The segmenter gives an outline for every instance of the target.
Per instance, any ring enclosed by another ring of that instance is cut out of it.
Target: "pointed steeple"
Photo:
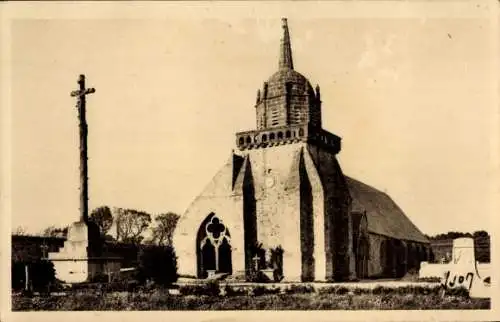
[[[293,63],[291,45],[290,41],[290,37],[286,18],[282,18],[283,38],[282,36],[281,42],[279,62],[279,69],[292,69],[293,71]]]

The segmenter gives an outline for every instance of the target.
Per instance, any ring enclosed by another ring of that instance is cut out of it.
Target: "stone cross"
[[[45,259],[47,258],[47,251],[49,247],[45,244],[41,245],[40,247],[42,251],[42,258]]]
[[[259,265],[260,257],[257,255],[255,255],[252,259],[254,263],[254,270],[257,271],[258,271],[259,267]]]
[[[80,222],[87,222],[88,218],[88,186],[87,143],[87,139],[88,131],[86,119],[86,95],[96,92],[94,88],[85,88],[85,75],[81,74],[77,82],[79,85],[79,89],[71,92],[71,97],[77,97],[77,105],[79,120],[80,151]]]

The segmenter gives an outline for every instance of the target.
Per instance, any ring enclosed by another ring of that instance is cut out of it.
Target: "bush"
[[[103,274],[98,274],[92,277],[91,276],[90,282],[93,283],[107,283],[109,279],[107,275]]]
[[[31,275],[31,279],[33,290],[43,292],[49,292],[49,286],[55,282],[55,271],[53,263],[49,261],[45,260],[39,260],[34,262],[29,265],[29,272]]]
[[[282,291],[281,290],[279,287],[275,287],[269,288],[271,287],[262,286],[258,285],[260,286],[256,286],[251,289],[251,294],[255,296],[258,296],[268,294],[278,294]]]
[[[12,261],[11,266],[11,286],[13,290],[17,291],[22,290],[25,286],[25,267],[26,263],[20,262],[16,262]]]
[[[53,263],[49,261],[40,259],[32,262],[12,262],[11,267],[12,276],[11,279],[11,286],[13,290],[19,291],[25,288],[25,267],[28,266],[28,278],[30,279],[29,284],[33,291],[48,292],[51,284],[55,283],[55,271]]]
[[[365,291],[364,289],[357,287],[353,289],[353,293],[356,295],[360,295],[364,293]]]
[[[313,293],[316,291],[315,290],[314,286],[310,285],[298,285],[294,284],[285,290],[285,293],[290,294],[298,294]]]
[[[324,287],[319,289],[319,293],[322,294],[330,294],[343,295],[348,293],[349,291],[349,289],[343,286],[331,286],[329,287]]]
[[[165,247],[153,247],[141,249],[139,257],[139,269],[138,274],[140,282],[144,282],[148,279],[153,280],[156,284],[164,286],[170,285],[176,281],[178,277],[177,270],[177,259],[174,250],[170,245]]]
[[[132,293],[136,292],[139,288],[139,282],[135,280],[115,280],[110,283],[102,285],[99,288],[104,291],[109,292],[128,292]]]
[[[203,295],[214,296],[218,296],[220,293],[220,287],[218,282],[216,281],[209,281],[209,282],[202,284],[184,285],[179,287],[179,291],[181,295],[194,295],[199,296]]]
[[[421,282],[436,283],[440,283],[442,279],[438,277],[421,277],[423,278],[418,278],[417,281]]]
[[[372,294],[379,295],[384,295],[394,293],[395,289],[393,288],[386,287],[382,286],[377,286],[373,288],[372,293]]]
[[[192,285],[183,285],[179,287],[179,293],[182,295],[195,295],[199,296],[200,295],[204,295],[204,289],[202,285],[194,284]]]
[[[248,282],[259,283],[267,283],[272,281],[262,272],[260,271],[253,271],[249,273],[247,280]]]
[[[469,298],[469,290],[463,287],[460,287],[456,288],[446,289],[445,294],[447,295],[461,297]]]
[[[248,291],[244,288],[236,288],[232,286],[228,285],[226,285],[224,289],[226,296],[236,296],[247,295]]]
[[[364,294],[360,296],[343,295],[338,296],[315,294],[301,294],[254,296],[247,295],[223,298],[211,296],[171,296],[163,290],[153,293],[136,293],[132,294],[114,293],[107,293],[97,297],[94,293],[70,292],[67,296],[53,297],[35,297],[12,296],[12,311],[45,310],[59,310],[63,311],[76,310],[88,310],[92,311],[107,310],[243,310],[363,310],[440,309],[491,309],[491,299],[462,298],[457,296],[416,295],[410,294],[402,295],[398,294],[382,295]]]

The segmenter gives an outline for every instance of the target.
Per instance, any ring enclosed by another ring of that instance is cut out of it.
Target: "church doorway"
[[[387,239],[382,241],[380,249],[380,262],[382,266],[383,277],[396,277],[396,258],[395,254],[396,254],[393,240]]]
[[[394,242],[395,250],[396,264],[395,271],[396,277],[400,278],[404,276],[406,273],[408,269],[408,263],[407,248],[406,243],[400,240],[395,240]]]
[[[369,250],[369,246],[368,239],[364,236],[363,236],[359,239],[358,246],[356,255],[356,272],[358,279],[363,279],[368,277],[368,266]]]
[[[198,231],[196,243],[197,265],[198,278],[205,278],[214,273],[225,273],[232,274],[232,260],[231,241],[229,231],[220,218],[213,213],[211,213],[201,224]]]

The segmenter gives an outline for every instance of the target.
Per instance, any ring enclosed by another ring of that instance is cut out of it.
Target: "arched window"
[[[301,127],[299,130],[298,136],[300,137],[304,136],[304,131]]]
[[[283,137],[283,132],[279,131],[281,132],[278,132],[277,137],[278,139],[282,139]]]
[[[248,144],[252,142],[251,138],[252,137],[248,136],[246,138],[246,143]]]
[[[241,137],[239,139],[239,144],[240,146],[244,144],[244,139],[245,138]]]
[[[290,138],[291,136],[291,132],[288,130],[287,129],[285,136],[286,138]]]
[[[275,139],[275,134],[274,133],[270,133],[269,138],[271,141]]]
[[[232,273],[231,238],[229,231],[220,218],[213,213],[211,213],[201,224],[198,230],[196,241],[197,255],[197,265],[198,277],[205,278],[208,276],[209,272]]]
[[[266,142],[267,140],[267,136],[268,135],[264,134],[262,136],[262,142]]]

